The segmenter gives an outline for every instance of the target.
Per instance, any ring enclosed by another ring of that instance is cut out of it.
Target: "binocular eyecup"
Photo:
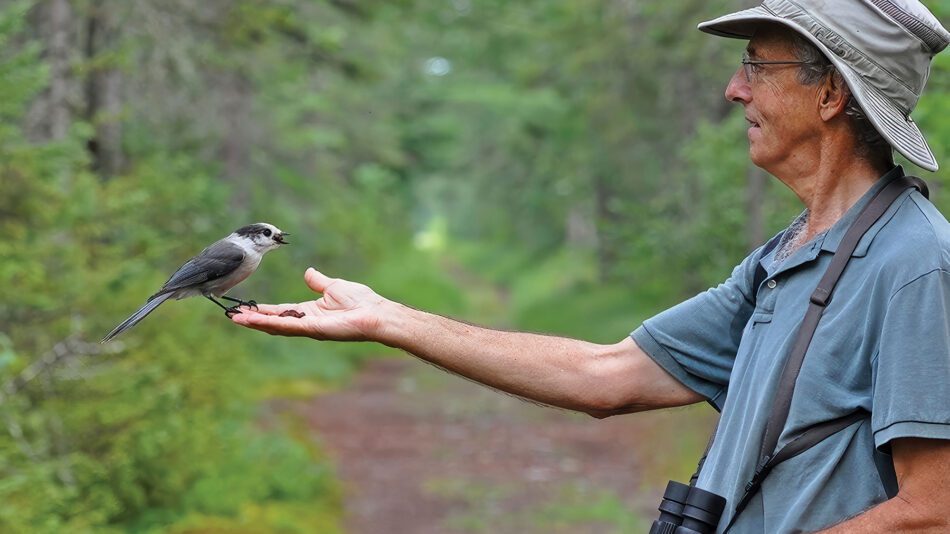
[[[726,504],[726,499],[718,495],[698,488],[670,480],[658,509],[661,514],[650,529],[649,534],[711,534],[715,532]]]

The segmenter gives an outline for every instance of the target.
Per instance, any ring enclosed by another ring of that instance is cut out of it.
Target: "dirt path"
[[[353,534],[518,533],[594,533],[643,532],[653,517],[658,496],[668,477],[688,477],[688,470],[702,446],[702,437],[708,427],[708,410],[692,410],[610,418],[600,421],[584,416],[530,405],[449,375],[407,357],[370,362],[347,389],[305,401],[288,402],[281,407],[299,414],[334,462],[344,487],[347,530]],[[700,427],[696,432],[676,433],[681,427]]]

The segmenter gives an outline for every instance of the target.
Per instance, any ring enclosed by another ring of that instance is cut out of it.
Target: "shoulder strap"
[[[755,473],[745,488],[745,493],[737,504],[726,531],[731,527],[735,520],[761,486],[762,481],[776,465],[805,451],[829,436],[866,417],[865,411],[857,411],[846,416],[810,427],[780,450],[775,450],[787,420],[795,385],[806,353],[825,308],[831,300],[834,289],[860,239],[902,193],[909,187],[917,188],[925,197],[929,194],[926,184],[917,177],[905,176],[891,182],[880,191],[859,214],[857,218],[845,234],[830,264],[810,298],[810,302],[781,375],[760,450],[760,456]]]

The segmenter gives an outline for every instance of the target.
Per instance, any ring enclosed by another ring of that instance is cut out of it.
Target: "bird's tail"
[[[128,318],[116,327],[102,339],[101,343],[107,342],[133,326],[143,319],[156,308],[166,300],[172,296],[172,293],[166,293],[153,296],[149,301]]]

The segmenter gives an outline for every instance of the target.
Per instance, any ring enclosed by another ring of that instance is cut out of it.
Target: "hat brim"
[[[874,128],[885,138],[892,147],[913,163],[929,171],[935,171],[939,168],[935,158],[926,140],[914,121],[856,73],[842,60],[814,36],[789,20],[774,15],[760,7],[754,7],[698,24],[698,29],[710,34],[724,37],[740,39],[751,39],[758,28],[764,23],[773,23],[782,25],[803,36],[820,49],[844,77],[851,91]]]

